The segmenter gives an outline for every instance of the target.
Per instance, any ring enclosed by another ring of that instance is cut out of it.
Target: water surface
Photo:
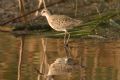
[[[73,58],[77,63],[81,63],[86,66],[86,68],[82,68],[79,70],[78,70],[71,74],[73,75],[67,76],[67,75],[63,77],[57,77],[56,80],[68,80],[66,79],[73,80],[116,80],[120,80],[120,40],[109,40],[83,39],[71,39],[69,44],[70,50],[71,53]],[[39,66],[40,68],[42,64],[44,66],[40,70],[44,72],[44,74],[47,74],[49,64],[53,63],[57,58],[66,56],[65,49],[64,51],[63,39],[43,38],[40,37],[40,35],[34,35],[30,36],[24,36],[23,43],[24,43],[23,48],[22,60],[21,65],[20,74],[19,74],[21,79],[19,80],[40,80],[37,72],[35,69],[35,68],[39,69]],[[17,80],[18,76],[18,67],[19,57],[21,42],[21,37],[17,37],[17,38],[10,34],[4,33],[0,33],[1,38],[0,39],[0,80]]]

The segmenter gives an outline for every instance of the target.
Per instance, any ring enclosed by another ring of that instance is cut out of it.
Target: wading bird
[[[43,9],[41,12],[41,15],[46,17],[49,24],[54,30],[59,31],[64,31],[65,33],[64,40],[64,44],[66,44],[67,46],[68,42],[68,41],[70,37],[70,33],[69,35],[68,30],[73,28],[77,26],[81,26],[79,25],[83,22],[81,20],[77,20],[72,18],[65,15],[61,15],[51,14],[47,9]],[[68,33],[68,37],[67,35]]]

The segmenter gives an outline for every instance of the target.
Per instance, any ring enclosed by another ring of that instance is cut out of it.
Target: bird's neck
[[[49,19],[51,15],[50,13],[46,15],[46,18]]]

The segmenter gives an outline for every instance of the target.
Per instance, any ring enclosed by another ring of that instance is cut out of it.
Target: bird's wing
[[[70,17],[63,15],[53,15],[51,18],[51,23],[55,26],[59,26],[65,28],[63,27],[67,28],[71,28],[73,26],[77,26],[75,25],[79,23],[79,20],[74,19]]]

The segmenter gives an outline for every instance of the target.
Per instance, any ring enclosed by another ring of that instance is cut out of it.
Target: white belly
[[[66,29],[62,27],[53,25],[49,23],[49,24],[54,30],[59,31],[66,31]]]

